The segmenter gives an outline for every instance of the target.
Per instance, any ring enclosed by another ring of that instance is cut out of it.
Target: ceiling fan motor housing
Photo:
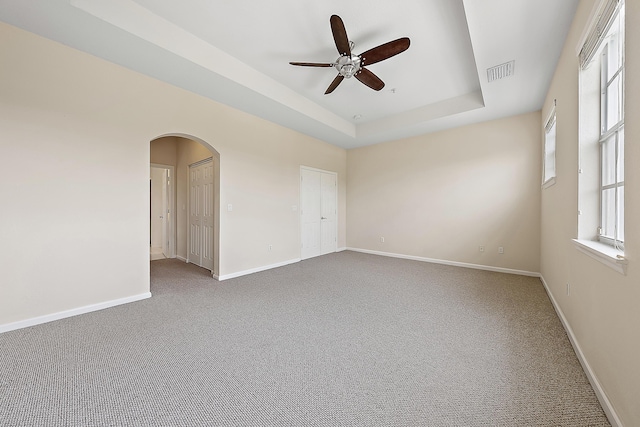
[[[334,66],[340,74],[346,78],[350,78],[360,71],[361,67],[361,58],[358,56],[352,56],[344,55],[337,59]]]

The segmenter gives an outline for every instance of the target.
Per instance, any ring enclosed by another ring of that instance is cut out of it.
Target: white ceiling
[[[26,0],[0,0],[0,20],[183,88],[345,148],[351,148],[537,110],[541,107],[579,0],[405,0],[401,2],[361,0],[273,0],[266,2],[251,0]],[[410,37],[412,46],[402,54],[367,67],[387,84],[380,92],[373,91],[355,79],[347,79],[330,95],[323,94],[337,73],[333,68],[293,67],[288,61],[332,62],[338,57],[328,20],[333,13],[342,17],[355,54],[400,37]],[[514,76],[488,83],[486,68],[515,60]]]

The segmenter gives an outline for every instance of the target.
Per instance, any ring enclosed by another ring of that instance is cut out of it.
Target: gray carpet
[[[539,279],[346,252],[342,252],[223,282],[214,282],[203,269],[174,260],[152,261],[151,299],[0,335],[0,426],[429,426],[607,426],[608,422],[584,374]]]

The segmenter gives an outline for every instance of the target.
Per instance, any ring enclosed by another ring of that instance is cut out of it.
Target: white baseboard
[[[149,298],[152,296],[150,292],[145,293],[132,296],[76,308],[55,313],[24,320],[6,324],[0,326],[0,333],[11,331],[66,318],[100,310],[116,306]]]
[[[590,366],[571,327],[566,318],[562,310],[555,299],[542,275],[539,276],[556,312],[567,334],[579,361],[609,421],[613,427],[624,427],[594,372]]]
[[[460,262],[436,259],[415,256],[376,251],[349,247],[345,250],[390,257],[413,260],[432,263],[454,266],[468,268],[497,272],[520,275],[535,277],[540,277],[540,273],[497,267],[473,264]]]
[[[186,263],[189,261],[185,258],[181,256],[176,256],[177,259]]]
[[[299,258],[294,259],[278,263],[246,270],[228,274],[218,276],[217,280],[221,281],[234,278],[267,270],[275,268],[284,266],[295,263],[299,262],[302,260]]]
[[[337,252],[341,252],[347,250],[347,248],[345,247],[339,247],[341,248],[337,248],[336,251]]]

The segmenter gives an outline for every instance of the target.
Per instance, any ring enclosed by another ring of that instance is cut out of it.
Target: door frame
[[[337,186],[339,181],[338,180],[338,174],[337,172],[325,170],[307,166],[301,165],[300,168],[298,184],[299,184],[299,205],[298,224],[300,248],[300,259],[302,259],[302,238],[303,240],[302,232],[302,214],[300,213],[302,208],[302,183],[301,185],[302,171],[304,170],[330,174],[335,176],[336,180],[335,202],[336,210],[335,228],[336,244],[336,250],[333,252],[338,252],[337,236],[338,238],[338,190]]]
[[[170,211],[170,220],[164,221],[166,226],[165,234],[168,238],[169,254],[168,258],[176,258],[176,245],[177,217],[176,192],[175,167],[171,165],[167,165],[155,163],[150,163],[150,168],[156,168],[169,170],[167,181],[168,181],[169,191],[166,192],[167,196],[167,206]],[[163,215],[166,219],[166,212],[163,212]]]

